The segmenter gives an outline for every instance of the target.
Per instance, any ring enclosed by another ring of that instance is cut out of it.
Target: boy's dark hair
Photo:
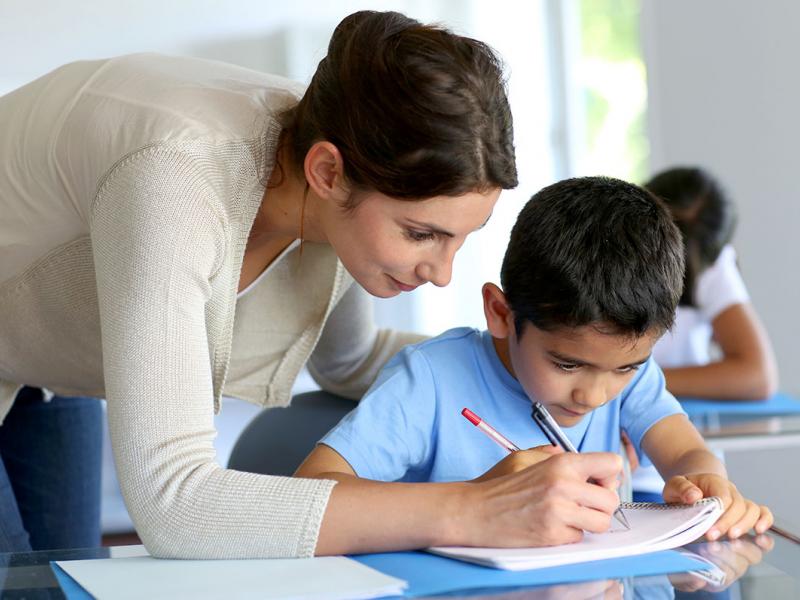
[[[639,337],[651,331],[666,331],[673,323],[676,306],[681,295],[684,265],[681,236],[665,206],[648,190],[620,180],[603,177],[586,177],[564,180],[542,189],[523,208],[513,229],[501,270],[502,287],[514,315],[517,334],[521,336],[526,322],[548,331],[592,325],[607,333]]]
[[[361,11],[347,16],[335,29],[327,50],[299,104],[286,114],[286,128],[294,169],[301,169],[309,147],[319,140],[331,141],[343,155],[344,175],[355,191],[375,190],[394,198],[414,200],[442,195],[457,196],[476,191],[484,192],[494,188],[513,189],[517,184],[512,120],[500,60],[490,47],[479,41],[455,34],[442,27],[424,24],[396,12]]]
[[[673,218],[683,236],[685,255],[685,279],[680,305],[694,306],[695,283],[700,274],[715,262],[724,246],[729,243],[733,235],[737,220],[735,207],[718,182],[711,174],[697,167],[678,167],[659,173],[646,183],[645,187],[660,198],[672,212]]]

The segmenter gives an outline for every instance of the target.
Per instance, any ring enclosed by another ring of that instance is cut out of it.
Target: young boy
[[[646,190],[618,180],[596,177],[565,180],[543,189],[524,207],[512,232],[501,273],[502,289],[488,282],[482,289],[488,331],[458,328],[399,352],[387,365],[359,406],[323,439],[296,473],[302,477],[321,477],[334,472],[382,481],[458,481],[499,476],[521,469],[547,456],[537,450],[508,453],[461,416],[462,407],[470,408],[518,446],[526,449],[549,443],[531,417],[532,401],[542,402],[580,452],[620,451],[620,432],[625,431],[638,455],[645,451],[666,481],[663,495],[666,502],[693,502],[707,496],[721,496],[726,510],[707,537],[738,537],[754,527],[759,534],[773,524],[770,510],[743,498],[664,384],[663,375],[650,356],[653,345],[672,324],[683,281],[683,252],[680,234],[665,207]]]

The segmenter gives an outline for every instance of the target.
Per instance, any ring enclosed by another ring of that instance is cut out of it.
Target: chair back
[[[234,445],[227,468],[242,471],[263,474],[291,476],[320,439],[356,406],[356,402],[324,391],[315,391],[296,395],[288,407],[267,409],[258,414],[243,431]]]

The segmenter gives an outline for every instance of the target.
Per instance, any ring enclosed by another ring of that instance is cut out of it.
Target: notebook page
[[[722,511],[721,502],[716,498],[706,498],[693,505],[666,505],[646,503],[623,503],[621,506],[631,526],[629,531],[620,526],[602,534],[586,534],[580,543],[540,548],[492,548],[440,547],[428,549],[433,553],[485,565],[517,570],[576,563],[638,554],[674,548],[691,542],[705,533],[718,518]]]

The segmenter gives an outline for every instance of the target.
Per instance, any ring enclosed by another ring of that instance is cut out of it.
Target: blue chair
[[[356,406],[356,402],[324,391],[315,391],[296,395],[289,406],[264,410],[256,416],[242,432],[234,446],[228,464],[230,469],[261,474],[291,476],[320,439],[350,411]]]

